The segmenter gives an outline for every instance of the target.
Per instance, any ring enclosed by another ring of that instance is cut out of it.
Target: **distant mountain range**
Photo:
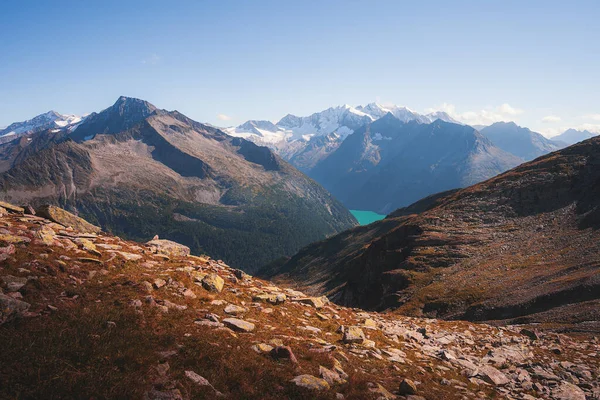
[[[147,240],[156,234],[188,245],[197,253],[206,252],[249,271],[280,256],[292,254],[302,246],[356,225],[356,221],[348,211],[324,189],[269,150],[244,139],[230,136],[220,130],[194,121],[176,111],[161,110],[143,100],[121,97],[114,105],[98,113],[91,114],[74,129],[55,128],[28,135],[0,145],[3,172],[0,176],[0,198],[16,203],[38,205],[46,203],[55,204],[74,212],[112,232],[126,237]]]
[[[421,123],[416,120],[404,122],[389,113],[381,118],[358,129],[351,135],[330,155],[318,163],[308,174],[320,183],[350,209],[369,210],[385,214],[437,192],[471,185],[496,175],[520,164],[523,160],[496,147],[472,127],[438,120],[431,123]]]
[[[494,145],[507,152],[517,156],[526,161],[532,160],[535,158],[560,149],[566,147],[566,143],[560,143],[555,140],[551,140],[538,133],[534,132],[527,128],[521,127],[512,122],[497,122],[480,130],[481,134],[490,140]]]
[[[394,309],[403,314],[441,318],[518,323],[545,322],[555,326],[576,324],[580,330],[597,329],[600,318],[600,187],[600,136],[539,158],[477,185],[431,196],[394,212],[382,221],[351,229],[324,241],[309,245],[292,258],[274,263],[264,268],[260,275],[293,285],[313,295],[326,295],[340,304],[376,310]],[[487,140],[476,134],[480,146],[486,146]],[[459,136],[464,143],[468,136],[466,131]]]
[[[327,188],[349,208],[386,213],[424,197],[440,191],[467,186],[484,180],[524,162],[566,147],[570,140],[550,139],[512,122],[500,122],[487,126],[468,127],[443,112],[420,114],[405,107],[388,106],[372,103],[365,106],[336,106],[303,118],[289,114],[277,122],[251,120],[239,126],[225,129],[230,135],[242,137],[270,148],[286,160]],[[389,116],[392,120],[382,121]]]
[[[15,139],[15,138],[49,129],[62,129],[76,126],[82,119],[82,117],[71,115],[65,115],[58,113],[55,111],[49,111],[49,112],[39,115],[29,120],[21,122],[16,122],[3,129],[0,130],[0,143],[4,143]]]
[[[401,106],[385,106],[375,103],[371,103],[364,106],[352,107],[347,105],[329,108],[306,117],[300,117],[288,114],[275,124],[269,121],[259,121],[251,120],[237,127],[225,128],[226,132],[233,136],[245,138],[261,145],[265,145],[271,148],[302,171],[306,172],[313,168],[319,161],[327,157],[342,141],[356,130],[390,113],[402,122],[417,121],[421,123],[430,123],[438,119],[457,123],[447,113],[439,112],[423,115]]]
[[[524,162],[564,147],[570,142],[592,134],[588,132],[567,131],[561,136],[565,141],[552,140],[512,122],[500,122],[478,129],[459,123],[443,112],[420,114],[405,107],[371,104],[355,107],[347,106],[335,107],[304,117],[288,114],[276,123],[252,119],[237,127],[223,129],[229,135],[250,141],[260,146],[265,146],[324,186],[348,208],[386,213],[437,192],[463,187],[482,181]],[[84,119],[50,112],[24,122],[13,124],[6,128],[5,145],[0,147],[0,172],[5,171],[45,145],[52,135],[62,137],[67,135],[76,142],[84,142],[98,135],[114,134],[130,129],[149,116],[161,111],[143,100],[127,99],[100,113],[92,113]],[[45,130],[51,133],[29,145],[36,133]]]
[[[569,145],[577,143],[588,139],[594,137],[598,135],[598,133],[593,133],[587,130],[568,129],[568,130],[561,134],[552,138],[552,140],[565,143]]]

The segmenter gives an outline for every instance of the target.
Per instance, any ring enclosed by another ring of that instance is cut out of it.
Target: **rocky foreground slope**
[[[376,310],[395,309],[404,314],[451,319],[510,322],[541,322],[557,327],[600,332],[600,138],[594,138],[527,163],[480,184],[424,199],[407,208],[398,210],[379,222],[349,230],[324,241],[309,245],[283,264],[272,265],[260,275],[281,281],[290,282],[315,295],[327,295],[338,303]]]
[[[529,399],[600,399],[600,346],[598,338],[538,332],[519,326],[493,327],[488,325],[445,321],[360,311],[331,304],[324,298],[309,297],[291,288],[278,287],[204,256],[190,256],[188,247],[156,238],[142,245],[100,232],[98,228],[56,207],[41,208],[41,216],[24,214],[25,210],[2,202],[0,216],[0,398],[134,398],[159,399],[217,398],[242,399],[472,399],[495,398]]]

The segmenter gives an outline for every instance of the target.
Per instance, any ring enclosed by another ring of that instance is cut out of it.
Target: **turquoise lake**
[[[385,215],[378,214],[376,213],[371,211],[351,210],[350,211],[352,214],[358,221],[360,225],[366,225],[379,220],[383,219],[387,216]]]

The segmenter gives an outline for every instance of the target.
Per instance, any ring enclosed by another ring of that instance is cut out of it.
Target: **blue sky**
[[[445,109],[471,124],[507,119],[549,134],[570,126],[600,128],[600,1],[337,1],[132,1],[3,1],[0,12],[0,127],[53,109],[61,113],[82,114],[106,108],[122,95],[144,98],[162,108],[178,110],[199,121],[225,126],[251,119],[277,120],[287,113],[306,115],[334,105],[375,102],[402,104],[422,113],[431,109]]]

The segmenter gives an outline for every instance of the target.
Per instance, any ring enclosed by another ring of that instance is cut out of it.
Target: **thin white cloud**
[[[557,123],[561,121],[562,119],[558,116],[553,115],[549,115],[542,118],[542,122],[547,123]]]
[[[223,114],[218,114],[217,117],[219,120],[224,121],[228,121],[232,119],[230,116]]]
[[[506,103],[503,104],[497,108],[497,111],[502,114],[511,115],[519,115],[523,113],[523,110],[515,108]]]
[[[141,61],[143,65],[144,64],[154,65],[157,64],[159,62],[161,58],[156,54],[151,54],[149,57],[145,58]]]
[[[563,126],[544,129],[540,133],[549,138],[559,135],[563,133],[569,129],[574,129],[580,131],[584,131],[586,130],[592,133],[596,134],[600,134],[600,124],[594,124],[587,123],[573,126],[567,126],[563,125]]]
[[[455,119],[466,124],[473,125],[487,125],[501,121],[509,121],[514,119],[514,117],[524,113],[523,109],[516,108],[506,103],[500,105],[495,107],[490,107],[477,111],[472,111],[458,112],[453,104],[444,103],[440,106],[426,110],[429,112],[443,111]]]
[[[575,129],[580,130],[587,130],[593,133],[597,133],[600,134],[600,124],[594,124],[586,123],[575,127]]]
[[[600,114],[589,114],[581,117],[583,119],[596,121],[600,121]]]

